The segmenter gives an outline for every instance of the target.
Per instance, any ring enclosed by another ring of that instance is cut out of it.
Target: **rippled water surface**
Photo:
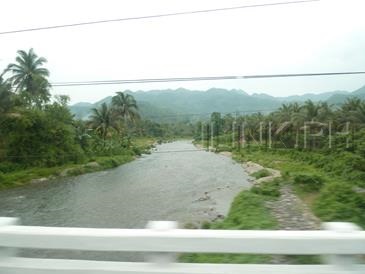
[[[158,146],[156,151],[117,168],[105,171],[92,173],[70,178],[64,178],[0,192],[0,216],[9,216],[20,217],[22,225],[59,226],[96,227],[113,228],[144,228],[149,220],[174,220],[180,223],[196,223],[205,220],[212,220],[218,216],[227,214],[230,204],[237,193],[241,190],[249,187],[248,177],[241,166],[226,156],[198,150],[188,141],[178,141]],[[91,256],[99,259],[99,256]]]

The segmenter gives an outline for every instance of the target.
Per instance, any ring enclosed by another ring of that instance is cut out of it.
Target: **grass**
[[[137,147],[142,150],[148,149],[152,147],[156,142],[157,141],[153,138],[147,137],[137,137],[132,140],[133,145]]]
[[[241,230],[264,229],[277,229],[277,223],[274,217],[270,214],[269,210],[265,207],[265,201],[273,199],[272,197],[252,192],[253,191],[246,190],[238,194],[235,198],[232,204],[228,215],[224,220],[211,223],[204,223],[202,228],[209,229],[226,229]],[[184,262],[199,263],[268,263],[271,259],[271,255],[241,254],[224,254],[194,253],[192,254],[185,254],[180,257],[180,261]]]
[[[58,176],[58,174],[62,172],[62,170],[74,167],[75,165],[65,165],[61,166],[47,168],[43,168],[37,167],[20,170],[13,171],[8,173],[0,173],[0,189],[3,189],[11,187],[21,186],[29,182],[34,179],[53,176]]]
[[[35,179],[46,178],[59,177],[62,173],[65,176],[74,176],[90,172],[94,172],[115,167],[133,160],[134,158],[133,154],[127,154],[125,155],[108,156],[100,157],[93,157],[92,162],[97,162],[97,165],[79,164],[69,164],[60,166],[52,167],[33,167],[14,171],[6,173],[0,173],[0,189],[4,189],[14,187],[26,185]]]
[[[284,180],[293,185],[295,191],[302,200],[307,203],[317,217],[324,221],[340,221],[353,222],[365,228],[365,196],[359,193],[356,193],[353,189],[358,183],[349,179],[352,174],[345,174],[334,171],[324,164],[324,160],[315,161],[318,153],[306,152],[297,152],[293,153],[287,150],[267,150],[255,148],[244,149],[239,152],[235,152],[235,158],[240,161],[252,161],[260,164],[264,166],[280,170]],[[340,163],[343,160],[338,155]],[[333,163],[328,164],[332,167]],[[349,169],[348,173],[352,173]]]
[[[235,152],[235,158],[240,161],[252,161],[258,163],[263,166],[275,169],[280,170],[283,177],[286,181],[290,182],[294,182],[294,178],[303,175],[303,174],[317,176],[321,178],[327,182],[333,182],[341,179],[332,177],[334,176],[329,176],[327,172],[319,169],[310,164],[296,160],[294,160],[288,155],[282,154],[278,154],[274,152],[256,149],[244,149],[239,153]],[[298,183],[295,188],[299,193],[301,197],[305,197],[307,195],[313,196],[313,193],[309,193],[301,188]]]

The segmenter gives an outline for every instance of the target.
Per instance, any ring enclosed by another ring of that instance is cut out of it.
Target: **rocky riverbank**
[[[292,189],[289,185],[283,185],[280,190],[280,197],[275,201],[270,201],[266,202],[267,207],[268,207],[277,220],[279,225],[279,228],[283,230],[316,230],[320,229],[321,221],[315,216],[304,202],[296,195],[294,193]]]
[[[279,229],[286,230],[315,230],[320,229],[321,222],[311,211],[308,207],[293,191],[291,186],[287,184],[283,184],[280,188],[280,195],[277,200],[269,201],[265,202],[267,207],[278,222]],[[242,163],[243,169],[250,175],[254,175],[261,171],[266,170],[269,175],[259,178],[250,177],[250,180],[254,187],[281,177],[281,171],[270,168],[266,168],[258,164],[251,161],[249,161]],[[221,152],[221,154],[228,157],[232,156],[232,152]]]

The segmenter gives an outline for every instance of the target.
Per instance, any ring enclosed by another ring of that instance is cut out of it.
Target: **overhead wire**
[[[13,30],[5,31],[1,31],[0,35],[29,32],[56,29],[82,26],[118,22],[137,20],[154,19],[166,17],[199,14],[217,12],[236,10],[240,9],[261,7],[274,6],[296,4],[300,4],[321,1],[319,0],[299,0],[297,1],[289,1],[270,3],[259,4],[245,5],[229,7],[218,8],[197,10],[177,12],[156,14],[152,15],[137,16],[113,19],[109,19],[93,21],[64,24],[57,25],[28,28]]]
[[[271,78],[303,77],[329,76],[344,75],[350,75],[365,74],[365,71],[347,71],[345,72],[332,72],[306,73],[284,74],[274,74],[252,75],[239,75],[217,76],[179,77],[157,78],[148,78],[132,79],[110,80],[77,81],[71,82],[51,82],[50,84],[54,87],[77,86],[84,86],[107,85],[125,84],[148,83],[171,82],[180,82],[209,81],[234,80],[254,79]]]

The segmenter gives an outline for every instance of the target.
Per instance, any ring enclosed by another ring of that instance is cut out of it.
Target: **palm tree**
[[[337,121],[341,129],[348,133],[347,130],[349,126],[351,122],[352,139],[354,143],[355,137],[355,132],[363,126],[364,126],[365,122],[365,102],[360,99],[356,97],[352,97],[354,98],[348,98],[346,102],[342,105],[340,110],[337,113]]]
[[[112,105],[116,115],[119,116],[124,119],[125,123],[128,120],[134,121],[139,118],[138,108],[137,103],[133,96],[129,94],[125,94],[122,92],[116,92],[117,96],[116,94],[113,98],[112,96]]]
[[[12,107],[12,98],[11,86],[8,82],[4,82],[1,76],[0,77],[0,114],[3,114],[9,111]]]
[[[365,101],[362,101],[362,102],[358,108],[357,115],[360,122],[364,125],[365,123]]]
[[[114,125],[112,112],[111,108],[108,107],[106,103],[104,103],[99,107],[101,108],[93,108],[92,110],[92,114],[90,118],[90,125],[94,128],[97,133],[99,133],[103,140],[105,141],[108,134],[108,133],[113,126]]]
[[[44,57],[39,57],[35,54],[32,48],[28,52],[21,50],[17,51],[18,55],[16,58],[16,63],[9,64],[5,72],[11,72],[12,76],[8,79],[15,87],[17,92],[24,96],[27,103],[31,104],[33,103],[38,106],[44,102],[49,101],[50,95],[48,90],[50,85],[47,79],[49,72],[46,68],[42,67],[47,61]]]
[[[362,100],[360,98],[356,97],[351,97],[346,100],[346,101],[341,107],[341,109],[345,112],[352,111],[356,111],[360,106],[362,102]]]
[[[306,113],[306,117],[307,121],[314,121],[317,117],[319,113],[320,106],[312,101],[311,100],[307,100],[304,104],[303,107]]]
[[[299,137],[300,129],[303,124],[305,120],[305,114],[303,110],[303,107],[297,103],[293,103],[291,109],[292,109],[291,122],[296,133],[295,134],[295,148],[298,148],[299,146]]]
[[[292,113],[292,108],[290,104],[282,104],[280,108],[275,112],[275,117],[276,115],[279,120],[279,122],[286,122],[290,121]]]
[[[298,148],[299,144],[299,137],[300,129],[305,119],[305,114],[303,110],[303,106],[299,105],[296,101],[295,103],[286,104],[282,104],[282,105],[274,114],[274,118],[280,126],[276,129],[275,135],[279,134],[279,133],[291,128],[295,131],[295,148]]]
[[[137,103],[133,96],[129,94],[126,94],[122,92],[116,92],[116,94],[112,99],[112,103],[113,113],[114,113],[116,117],[121,118],[124,120],[124,126],[125,126],[127,130],[127,134],[129,135],[128,125],[128,121],[130,121],[134,122],[138,119],[140,118],[138,111],[138,108]]]
[[[326,120],[332,119],[333,117],[333,112],[332,107],[334,107],[326,102],[319,102],[319,107],[318,116],[319,120],[323,122],[327,122]]]

